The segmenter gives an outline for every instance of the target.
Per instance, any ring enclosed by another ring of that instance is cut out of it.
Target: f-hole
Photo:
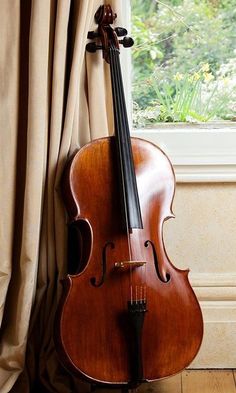
[[[154,245],[152,241],[148,240],[144,242],[145,247],[148,247],[150,244],[152,248],[154,261],[157,274],[158,278],[164,283],[168,283],[170,280],[170,274],[168,273],[165,274],[165,277],[160,273],[158,260],[156,250]]]
[[[68,273],[72,275],[78,274],[84,270],[88,261],[91,249],[92,236],[91,232],[91,228],[86,220],[80,219],[74,222],[73,222],[68,225]]]
[[[114,249],[114,243],[110,242],[109,242],[107,243],[106,243],[103,249],[102,254],[102,272],[100,280],[96,281],[98,280],[94,277],[93,276],[90,280],[91,284],[95,287],[99,287],[102,286],[105,280],[106,274],[106,262],[107,258],[106,256],[107,252],[107,249],[110,245],[111,249]]]

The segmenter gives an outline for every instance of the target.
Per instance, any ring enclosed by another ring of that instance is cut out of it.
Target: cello
[[[63,294],[58,308],[55,326],[55,346],[62,364],[72,373],[92,383],[116,387],[133,388],[144,382],[154,381],[178,373],[190,364],[200,348],[203,334],[203,322],[200,306],[188,280],[188,270],[180,270],[173,265],[167,255],[163,239],[163,224],[168,218],[173,217],[172,206],[175,188],[175,178],[172,165],[166,155],[155,145],[142,139],[130,137],[127,117],[119,56],[119,46],[130,47],[134,41],[127,36],[127,30],[119,27],[113,29],[112,25],[116,16],[109,5],[103,5],[96,11],[95,20],[98,25],[97,31],[88,33],[88,38],[96,41],[88,43],[86,49],[91,53],[101,50],[105,61],[110,65],[115,133],[114,136],[97,139],[79,149],[66,167],[63,177],[62,187],[66,209],[69,217],[72,243],[68,247],[75,247],[74,268],[63,281]]]

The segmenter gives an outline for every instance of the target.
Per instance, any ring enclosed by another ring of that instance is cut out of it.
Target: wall
[[[236,242],[236,183],[178,183],[173,208],[176,218],[165,223],[164,230],[165,243],[169,257],[174,264],[181,268],[191,268],[190,280],[198,297],[203,311],[205,332],[201,350],[191,366],[193,368],[231,368],[236,366]]]

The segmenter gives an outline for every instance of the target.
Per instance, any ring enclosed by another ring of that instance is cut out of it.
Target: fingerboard
[[[114,47],[110,47],[110,65],[113,99],[113,105],[115,129],[115,134],[117,158],[119,173],[119,182],[121,199],[122,213],[123,219],[122,219],[124,230],[128,227],[130,231],[134,228],[143,228],[136,178],[133,159],[129,127],[128,122],[122,78],[119,54],[119,50]]]

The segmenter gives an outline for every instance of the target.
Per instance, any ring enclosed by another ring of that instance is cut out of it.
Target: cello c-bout
[[[81,148],[67,166],[63,178],[63,190],[65,203],[70,220],[78,235],[79,252],[77,269],[63,280],[63,295],[58,309],[55,327],[55,339],[57,351],[62,362],[69,371],[93,383],[129,387],[133,387],[143,382],[152,381],[175,374],[188,366],[198,352],[202,340],[203,330],[202,314],[197,300],[188,280],[188,270],[180,270],[171,263],[166,253],[162,231],[164,221],[173,216],[171,208],[175,189],[175,179],[172,166],[166,155],[156,146],[149,142],[136,138],[130,138],[125,103],[119,59],[119,37],[128,34],[124,28],[111,28],[115,15],[108,4],[100,7],[95,16],[98,27],[97,32],[89,32],[89,38],[96,38],[96,43],[92,42],[87,45],[87,50],[91,52],[102,49],[104,59],[110,64],[115,132],[115,136],[98,139]],[[127,47],[132,45],[132,39],[125,37],[121,42]]]

